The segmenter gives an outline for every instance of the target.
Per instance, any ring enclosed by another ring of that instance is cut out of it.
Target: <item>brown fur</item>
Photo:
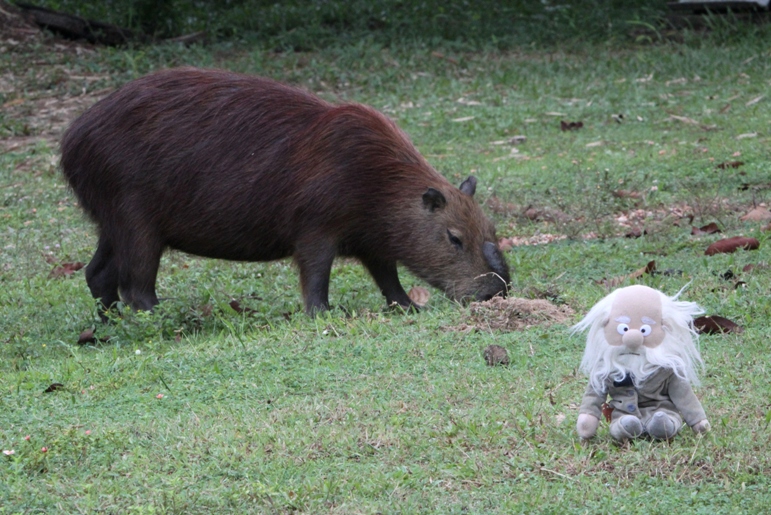
[[[262,78],[217,71],[186,68],[163,71],[130,82],[88,110],[65,133],[62,143],[62,170],[85,210],[100,228],[99,245],[85,275],[92,293],[107,308],[120,298],[136,309],[151,309],[157,302],[155,284],[160,257],[167,247],[210,258],[250,261],[267,261],[293,256],[299,269],[307,312],[328,308],[329,271],[336,255],[356,257],[367,267],[390,304],[412,305],[397,278],[397,261],[454,298],[485,299],[505,291],[509,272],[497,246],[494,227],[472,198],[475,182],[471,177],[458,190],[432,168],[391,120],[369,107],[356,104],[333,105],[303,91]],[[453,243],[450,233],[462,241]]]

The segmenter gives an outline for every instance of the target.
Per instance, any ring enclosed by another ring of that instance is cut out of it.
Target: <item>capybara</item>
[[[149,310],[159,302],[154,288],[160,259],[166,247],[205,257],[245,261],[270,261],[292,256],[299,270],[305,309],[310,314],[327,308],[330,273],[335,256],[352,256],[363,262],[389,303],[411,308],[412,304],[397,276],[397,262],[454,299],[487,299],[506,292],[509,274],[492,225],[473,198],[477,180],[470,176],[457,189],[430,166],[396,124],[373,108],[354,103],[332,104],[301,90],[268,79],[216,70],[181,68],[157,72],[128,83],[91,107],[68,128],[61,143],[63,173],[86,212],[99,227],[99,245],[85,272],[88,286],[105,310],[121,299],[134,309]]]

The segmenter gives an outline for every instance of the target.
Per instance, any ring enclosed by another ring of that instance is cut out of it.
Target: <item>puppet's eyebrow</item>
[[[631,318],[627,316],[620,316],[616,318],[615,321],[621,323],[627,323],[631,322]]]
[[[656,324],[656,321],[651,318],[647,317],[648,316],[643,316],[641,319],[642,322],[649,325]]]

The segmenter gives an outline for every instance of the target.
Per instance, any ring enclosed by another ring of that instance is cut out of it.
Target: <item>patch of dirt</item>
[[[0,106],[3,116],[3,136],[0,140],[0,153],[18,150],[44,141],[54,149],[66,127],[82,112],[112,90],[104,87],[111,82],[110,77],[95,75],[78,75],[66,64],[68,55],[94,52],[93,48],[87,43],[60,40],[39,29],[29,16],[12,4],[0,0],[0,54],[6,56],[0,76]]]
[[[0,0],[0,45],[12,47],[38,41],[42,39],[42,35],[36,24],[17,7]]]
[[[0,152],[13,151],[45,141],[53,148],[57,147],[62,134],[72,121],[89,107],[108,94],[111,89],[75,95],[68,94],[38,98],[26,98],[17,103],[13,101],[6,103],[5,110],[8,116],[18,121],[23,127],[23,134],[0,139]]]
[[[506,331],[517,331],[536,326],[548,326],[558,323],[567,323],[575,313],[570,307],[565,305],[557,306],[544,299],[528,299],[513,297],[504,298],[496,297],[487,301],[470,303],[470,323],[464,323],[448,329],[461,332],[467,332],[492,329]]]

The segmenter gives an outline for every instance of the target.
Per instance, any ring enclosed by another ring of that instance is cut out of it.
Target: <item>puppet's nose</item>
[[[623,344],[630,350],[635,350],[639,348],[643,343],[644,336],[639,330],[631,329],[623,334],[622,340]]]

